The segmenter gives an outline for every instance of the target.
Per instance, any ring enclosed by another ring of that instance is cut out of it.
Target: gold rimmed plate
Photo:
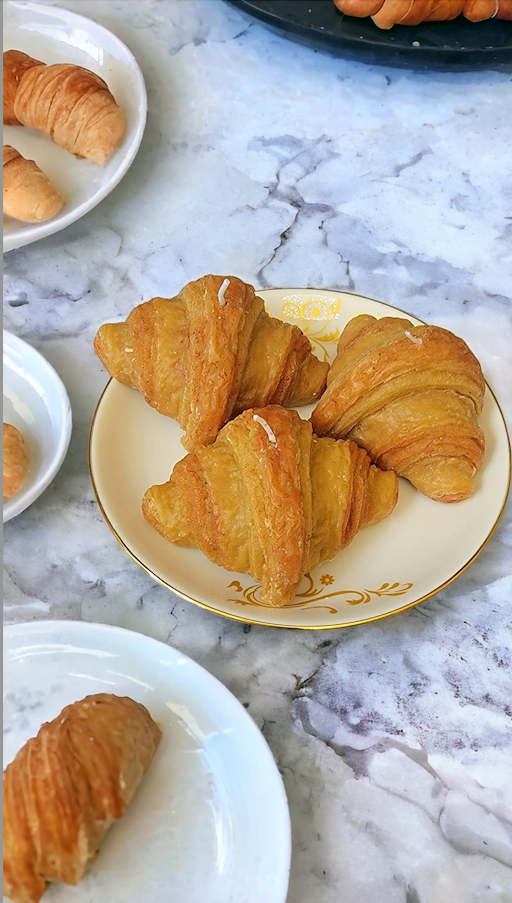
[[[142,518],[141,501],[147,487],[167,480],[176,462],[186,454],[180,440],[183,434],[178,424],[149,407],[138,392],[111,379],[102,395],[93,418],[90,441],[90,472],[97,499],[105,519],[123,547],[156,580],[191,601],[220,614],[243,621],[275,627],[314,629],[351,626],[387,616],[422,602],[457,577],[474,559],[492,535],[504,507],[510,483],[511,458],[510,445],[502,413],[492,392],[488,386],[480,423],[487,439],[484,463],[475,480],[475,489],[471,498],[455,505],[437,503],[423,496],[401,478],[398,504],[389,519],[360,532],[349,547],[305,577],[293,602],[284,609],[269,608],[261,600],[258,584],[250,577],[217,567],[196,549],[180,548],[166,541]],[[336,351],[336,341],[349,319],[364,312],[378,317],[404,315],[401,311],[377,301],[348,293],[311,289],[273,289],[259,292],[270,315],[298,324],[311,340],[317,356],[331,361]],[[303,407],[299,413],[307,420],[313,407]],[[406,314],[415,323],[422,322]]]

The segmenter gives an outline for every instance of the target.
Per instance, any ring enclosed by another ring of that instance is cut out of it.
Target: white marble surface
[[[104,522],[94,498],[88,470],[88,436],[92,416],[106,377],[93,353],[92,340],[97,327],[156,294],[171,295],[186,282],[207,272],[234,273],[260,287],[290,285],[345,289],[375,297],[456,331],[472,345],[508,419],[512,424],[512,191],[510,167],[512,85],[510,75],[489,71],[460,74],[407,72],[344,62],[286,41],[217,0],[65,0],[59,4],[98,20],[127,43],[144,71],[149,97],[148,124],[139,154],[125,179],[101,205],[64,232],[5,256],[4,326],[39,349],[61,374],[72,403],[74,428],[69,454],[54,483],[31,508],[4,527],[5,617],[9,621],[68,618],[116,624],[154,636],[184,651],[222,680],[247,707],[268,740],[285,781],[292,818],[294,850],[288,903],[508,903],[512,902],[511,681],[510,609],[512,594],[510,503],[491,541],[467,571],[432,599],[398,616],[345,631],[278,631],[234,623],[187,603],[155,583],[123,551]]]

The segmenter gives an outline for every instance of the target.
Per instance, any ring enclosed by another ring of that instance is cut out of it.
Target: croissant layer
[[[110,824],[123,815],[153,757],[161,737],[161,732],[145,708],[128,697],[122,698],[106,694],[96,694],[66,707],[54,721],[43,725],[37,736],[26,743],[4,773],[4,893],[15,903],[37,903],[45,892],[48,881],[60,881],[76,885],[93,859]]]
[[[334,0],[335,5],[344,14],[359,17],[371,16],[375,24],[382,29],[389,29],[396,24],[413,25],[431,21],[449,21],[462,14],[465,18],[472,22],[479,22],[491,18],[512,19],[512,0]]]
[[[186,433],[183,442],[187,450],[212,443],[223,425],[233,416],[249,407],[273,404],[296,406],[315,401],[325,388],[328,366],[313,355],[309,341],[299,328],[271,317],[264,311],[264,304],[252,287],[238,278],[208,275],[184,287],[177,297],[171,299],[155,298],[135,308],[124,323],[106,324],[99,329],[95,339],[95,350],[109,373],[121,382],[137,388],[149,404],[161,413],[177,420]]]
[[[44,66],[45,64],[40,61],[33,58],[21,51],[14,50],[10,50],[3,53],[3,123],[6,125],[21,125],[15,114],[14,105],[16,96],[20,81],[24,74],[31,68],[35,66]]]
[[[91,71],[73,64],[61,63],[47,66],[18,51],[7,51],[4,55],[4,79],[8,85],[4,89],[4,123],[17,124],[38,129],[46,133],[56,144],[78,157],[83,157],[100,166],[106,164],[123,138],[126,128],[125,118],[104,81]]]
[[[479,363],[465,343],[447,330],[433,326],[414,326],[408,319],[384,318],[378,320],[366,314],[349,321],[338,343],[338,352],[329,372],[327,389],[312,415],[313,428],[319,435],[350,439],[366,449],[377,466],[408,478],[421,492],[436,500],[447,502],[461,501],[472,493],[474,473],[481,467],[485,446],[484,435],[477,422],[483,403],[485,383]]]
[[[41,222],[50,219],[60,211],[64,202],[64,198],[52,185],[46,176],[39,168],[35,162],[26,159],[10,146],[3,146],[3,213],[24,222]]]
[[[11,424],[3,423],[3,497],[4,501],[11,498],[19,492],[26,484],[29,474],[30,460],[22,434]]]
[[[366,452],[353,443],[319,438],[313,435],[310,423],[302,420],[295,411],[272,405],[245,411],[222,429],[213,445],[195,450],[177,463],[167,484],[151,487],[143,498],[143,515],[165,538],[178,545],[197,547],[215,563],[229,570],[247,573],[262,583],[261,596],[270,606],[282,607],[292,600],[305,574],[346,547],[362,527],[377,523],[390,514],[397,500],[397,481],[394,474],[381,472],[372,464]]]

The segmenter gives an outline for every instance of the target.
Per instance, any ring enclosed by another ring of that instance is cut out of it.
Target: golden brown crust
[[[357,17],[366,17],[375,15],[382,5],[383,0],[334,0],[336,7],[342,12],[347,15]]]
[[[55,216],[60,210],[64,203],[64,197],[53,186],[34,161],[27,160],[12,147],[4,146],[3,151],[3,213],[24,222],[43,222]]]
[[[11,424],[3,423],[3,500],[7,500],[19,493],[26,483],[29,475],[30,459],[21,433]]]
[[[379,320],[364,314],[350,321],[340,338],[337,356],[330,369],[327,389],[312,415],[313,428],[318,434],[350,439],[365,448],[378,466],[406,477],[424,493],[439,501],[459,501],[471,495],[474,474],[481,466],[485,444],[484,436],[476,421],[483,404],[485,383],[479,363],[464,342],[447,330],[433,326],[415,326],[407,319],[386,317]]]
[[[123,112],[116,103],[106,84],[98,76],[86,69],[70,64],[56,64],[51,66],[40,66],[29,69],[21,79],[15,98],[14,109],[16,117],[22,125],[42,130],[49,135],[56,144],[78,157],[84,157],[101,167],[106,164],[123,138],[126,126]]]
[[[333,0],[340,11],[348,15],[359,17],[371,16],[375,24],[382,29],[390,29],[394,24],[413,25],[428,21],[446,21],[451,20],[462,14],[470,21],[477,22],[496,17],[506,19],[512,19],[512,0]]]
[[[115,101],[105,82],[91,71],[72,64],[56,64],[48,66],[18,51],[7,51],[4,55],[4,124],[18,124],[38,129],[48,134],[56,144],[78,157],[83,157],[100,166],[105,165],[121,142],[126,129],[124,114]]]
[[[145,519],[167,539],[179,545],[197,547],[215,563],[229,570],[247,573],[262,583],[261,596],[270,605],[281,608],[292,600],[305,574],[349,544],[359,530],[388,516],[396,505],[398,486],[395,474],[381,472],[372,464],[366,452],[351,442],[341,442],[314,437],[310,423],[302,420],[296,411],[271,405],[245,411],[221,430],[214,444],[191,453],[177,463],[168,483],[150,488],[145,494],[142,507]]]
[[[43,725],[37,736],[26,743],[4,773],[4,893],[15,903],[37,903],[46,890],[47,880],[77,884],[97,852],[105,833],[112,821],[123,815],[153,757],[161,738],[161,732],[144,707],[130,699],[98,693],[66,707],[54,721]]]
[[[499,0],[465,0],[464,9],[464,16],[469,20],[473,22],[483,21],[496,16],[499,8]]]
[[[14,103],[20,80],[27,70],[36,66],[44,66],[44,63],[34,59],[20,51],[14,50],[10,50],[3,53],[3,121],[5,125],[20,125],[14,111]]]
[[[264,304],[252,287],[238,278],[208,275],[184,287],[177,297],[170,299],[156,298],[135,308],[124,323],[102,325],[95,338],[95,350],[109,373],[121,382],[139,389],[148,403],[161,413],[174,418],[186,432],[183,443],[188,449],[212,443],[222,426],[236,413],[249,407],[278,403],[287,406],[305,404],[319,398],[325,386],[328,365],[313,355],[309,341],[298,328],[271,317],[264,311]]]
[[[512,20],[512,0],[498,0],[498,5],[497,18],[502,19],[508,20]]]

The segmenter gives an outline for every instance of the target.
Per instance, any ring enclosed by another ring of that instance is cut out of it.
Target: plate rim
[[[320,625],[300,624],[291,625],[283,623],[258,620],[248,617],[226,612],[194,598],[157,575],[131,550],[117,532],[107,515],[100,499],[93,473],[92,460],[92,445],[95,422],[103,398],[112,382],[116,382],[112,376],[103,389],[95,409],[91,423],[88,448],[89,472],[94,493],[103,518],[121,546],[135,562],[157,582],[182,598],[218,615],[240,622],[261,626],[291,630],[323,630],[347,628],[353,628],[399,614],[420,604],[439,592],[459,577],[473,562],[485,547],[493,535],[501,519],[510,493],[512,477],[512,445],[506,421],[498,401],[489,383],[485,380],[486,387],[498,408],[503,424],[508,447],[508,476],[507,487],[500,511],[487,537],[466,563],[449,578],[434,589],[420,598],[397,609],[353,622]],[[400,314],[405,314],[425,325],[425,321],[408,312],[382,301],[354,292],[343,290],[309,287],[294,287],[270,287],[263,289],[255,289],[257,295],[264,296],[268,292],[325,292],[335,294],[342,294],[372,302],[387,308],[391,308]]]
[[[69,397],[65,385],[56,370],[43,354],[27,342],[4,328],[3,333],[3,347],[19,348],[23,353],[24,357],[34,357],[43,368],[49,376],[55,388],[55,397],[58,402],[63,421],[63,427],[50,464],[30,491],[22,490],[3,504],[3,523],[6,523],[23,512],[35,502],[56,477],[66,457],[72,435],[72,411]],[[42,402],[48,411],[46,403]],[[49,422],[53,423],[51,415]]]
[[[175,665],[177,658],[185,659],[188,667],[214,684],[217,694],[236,708],[248,732],[252,733],[255,743],[260,743],[257,752],[259,758],[266,757],[266,769],[272,773],[274,780],[273,797],[275,801],[278,796],[280,819],[279,836],[283,841],[283,863],[280,875],[274,880],[281,883],[277,890],[282,890],[282,903],[285,903],[288,891],[291,866],[292,841],[291,815],[284,782],[275,758],[269,745],[253,718],[237,698],[222,681],[188,655],[175,647],[155,638],[137,631],[115,625],[79,620],[57,620],[47,619],[13,623],[4,625],[4,636],[3,643],[5,655],[5,640],[20,635],[40,635],[50,630],[68,631],[79,634],[83,631],[111,634],[128,643],[133,642],[158,648],[160,655],[164,646],[167,653]]]
[[[137,125],[123,160],[107,182],[77,208],[72,209],[60,220],[50,220],[37,224],[31,224],[10,242],[9,237],[18,235],[15,231],[3,236],[3,254],[18,249],[59,232],[80,219],[105,199],[124,177],[134,161],[139,149],[146,126],[147,114],[147,92],[143,75],[134,55],[124,42],[108,29],[92,19],[60,6],[50,6],[44,3],[35,3],[31,0],[8,0],[8,6],[29,11],[33,9],[44,13],[50,10],[56,11],[72,21],[76,21],[84,27],[84,23],[92,23],[96,29],[109,35],[125,52],[133,62],[132,70],[137,80],[139,93],[139,105],[137,117]]]

